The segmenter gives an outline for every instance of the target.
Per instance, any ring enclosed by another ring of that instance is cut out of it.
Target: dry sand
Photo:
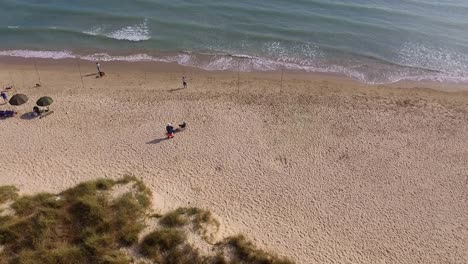
[[[2,161],[0,165],[0,184],[14,184],[26,193],[62,190],[79,182],[99,177],[117,177],[129,173],[142,178],[154,192],[156,207],[165,210],[188,205],[209,209],[218,215],[226,228],[225,234],[244,233],[262,247],[289,257],[300,263],[468,263],[468,95],[465,91],[444,92],[421,88],[425,87],[466,91],[467,87],[436,84],[402,83],[386,86],[369,86],[334,76],[285,73],[281,87],[281,73],[240,73],[237,87],[237,73],[214,73],[167,64],[147,63],[102,63],[107,76],[101,79],[90,76],[80,78],[77,61],[36,60],[42,87],[32,87],[39,81],[32,60],[4,59],[0,61],[0,85],[13,84],[18,92],[27,94],[31,99],[26,105],[17,108],[20,113],[19,117],[0,120]],[[53,114],[41,119],[29,119],[28,114],[37,98],[44,95],[54,97]],[[164,127],[169,122],[188,121],[188,129],[171,140],[164,140]],[[95,72],[93,63],[81,61],[82,76]],[[181,75],[189,76],[189,89],[181,89]]]

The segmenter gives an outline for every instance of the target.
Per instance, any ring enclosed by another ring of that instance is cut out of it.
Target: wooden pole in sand
[[[16,88],[16,86],[13,79],[11,72],[9,70],[8,74],[9,73],[10,80],[12,85],[14,88],[15,90]]]
[[[240,62],[238,59],[237,67],[238,65],[237,70],[237,85],[238,95],[240,92],[240,86],[239,88],[240,84]]]
[[[281,69],[281,76],[280,89],[280,93],[282,93],[283,83],[284,68],[283,66]]]
[[[21,74],[22,84],[22,88],[25,89],[24,75],[25,75],[24,69],[25,68],[21,67]]]
[[[78,67],[80,75],[81,83],[82,83],[82,87],[83,89],[85,88],[84,85],[83,77],[82,75],[80,63],[78,58],[76,58],[76,60]]]
[[[39,85],[42,85],[40,76],[38,70],[36,62],[36,60],[34,57],[33,60],[35,68],[36,73],[38,77],[39,83]]]

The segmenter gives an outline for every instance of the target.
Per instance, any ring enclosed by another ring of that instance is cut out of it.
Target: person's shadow
[[[174,88],[176,89],[171,89],[167,91],[171,93],[173,92],[185,89],[186,88]]]
[[[20,118],[26,120],[30,120],[34,119],[38,117],[38,115],[37,115],[33,112],[27,112],[29,113],[25,113],[20,116]]]
[[[89,73],[91,74],[87,74],[82,77],[84,77],[97,76],[100,74],[96,73]]]
[[[160,142],[170,139],[166,137],[163,137],[165,138],[156,139],[146,143],[147,144],[157,144],[162,143]]]

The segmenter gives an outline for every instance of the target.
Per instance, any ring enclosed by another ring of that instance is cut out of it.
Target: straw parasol
[[[45,96],[43,97],[42,97],[35,103],[39,106],[45,107],[51,105],[53,103],[53,99],[51,97]]]
[[[25,104],[28,101],[28,97],[26,95],[22,94],[17,94],[13,96],[12,96],[10,100],[9,101],[10,105],[18,106],[21,105]]]

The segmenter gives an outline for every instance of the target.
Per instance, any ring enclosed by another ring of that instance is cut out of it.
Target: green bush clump
[[[159,221],[160,224],[166,227],[179,227],[184,226],[188,223],[188,219],[186,215],[186,211],[183,207],[178,209],[170,212],[164,215]]]
[[[243,235],[236,236],[227,238],[224,242],[219,245],[221,247],[227,247],[231,249],[233,256],[233,261],[229,263],[240,263],[263,264],[293,264],[293,262],[283,258],[278,257],[272,254],[266,252],[262,250],[258,249],[249,241],[248,241]]]
[[[18,189],[14,186],[0,186],[0,204],[2,204],[9,200],[13,200],[17,198],[18,196],[18,192],[17,194]]]
[[[189,208],[179,208],[164,215],[159,221],[160,224],[166,227],[181,227],[186,225],[192,223],[194,228],[198,231],[202,229],[203,224],[212,224],[219,227],[219,223],[212,217],[211,212],[199,208],[191,207]]]
[[[109,192],[117,182],[109,179],[98,179],[98,180],[82,183],[57,195],[44,193],[31,196],[25,196],[19,197],[8,194],[8,199],[14,200],[11,206],[15,214],[11,216],[0,219],[0,244],[4,247],[0,259],[0,263],[123,263],[130,263],[128,258],[120,251],[121,247],[136,245],[138,241],[138,235],[144,228],[145,215],[149,208],[150,204],[141,202],[141,197],[150,201],[149,192],[129,192],[113,200],[110,197]],[[11,188],[2,193],[12,193]]]
[[[178,264],[189,263],[193,264],[204,263],[206,258],[201,257],[197,250],[196,250],[186,242],[186,235],[182,231],[175,229],[164,229],[155,231],[145,236],[140,245],[141,253],[157,263],[166,264]]]
[[[39,263],[70,264],[94,263],[101,264],[121,264],[138,263],[125,254],[122,248],[127,248],[144,256],[143,263],[177,264],[290,264],[291,262],[258,249],[242,236],[232,237],[213,245],[207,233],[219,229],[219,224],[209,211],[197,208],[180,208],[163,215],[155,214],[149,210],[151,206],[151,192],[143,182],[132,176],[126,176],[119,180],[101,179],[82,183],[58,194],[41,193],[34,195],[18,196],[16,187],[10,186],[0,187],[0,203],[12,202],[4,205],[4,209],[10,207],[8,213],[0,215],[0,264],[20,264]],[[188,240],[187,232],[200,235],[212,248],[213,254],[203,255]],[[145,227],[145,220],[153,220],[158,215],[160,227],[139,240],[139,235]],[[115,198],[110,193],[113,186],[131,183],[131,190]]]
[[[146,236],[141,243],[141,247],[142,253],[150,257],[153,257],[162,252],[168,251],[178,246],[183,243],[186,239],[185,234],[181,231],[173,229],[163,229],[154,231]]]

